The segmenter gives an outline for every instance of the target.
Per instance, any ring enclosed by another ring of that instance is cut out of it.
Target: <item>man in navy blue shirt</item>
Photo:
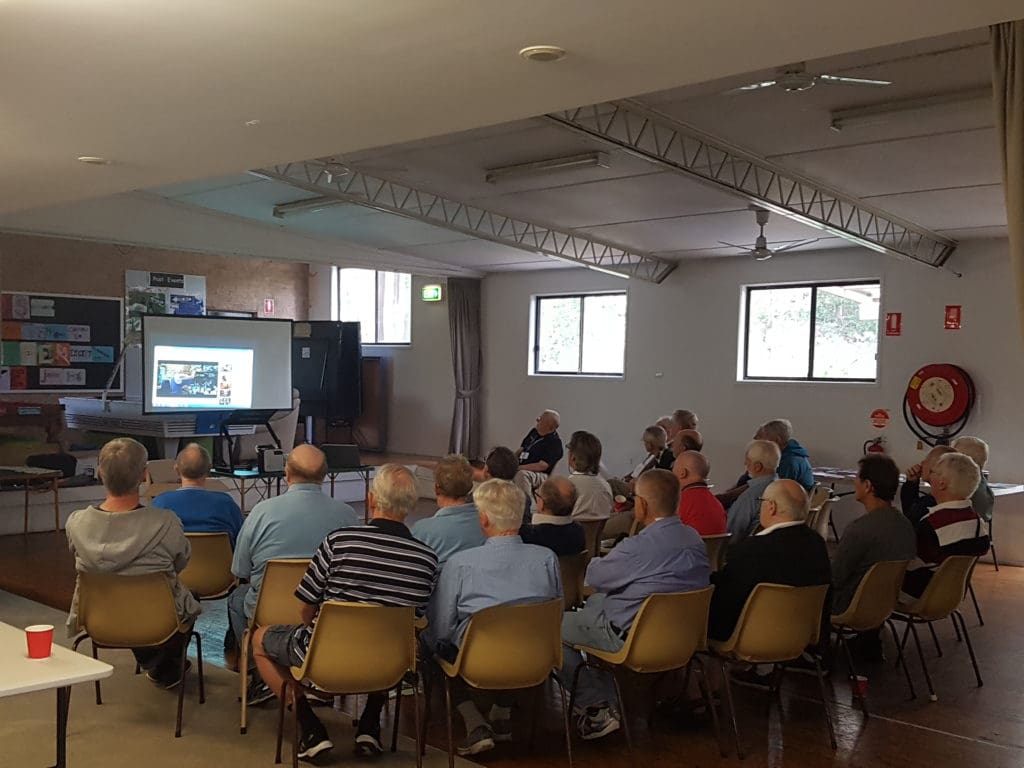
[[[523,440],[520,448],[519,461],[519,469],[538,472],[550,475],[555,467],[563,456],[563,446],[557,431],[560,421],[560,416],[556,411],[548,409],[542,412],[536,419],[536,427],[532,429]]]
[[[233,548],[242,525],[242,517],[240,509],[230,495],[224,492],[207,490],[205,486],[211,467],[211,457],[207,450],[197,443],[190,443],[177,454],[175,468],[181,480],[181,489],[161,493],[153,499],[152,506],[173,511],[181,519],[185,532],[204,533],[227,532]]]

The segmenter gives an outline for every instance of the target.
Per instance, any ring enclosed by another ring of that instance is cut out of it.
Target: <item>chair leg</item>
[[[910,699],[916,699],[916,693],[902,650],[900,646],[895,625],[891,619],[887,619],[886,622],[891,630],[898,653],[897,665],[902,666],[910,693]]]
[[[621,723],[627,743],[627,748],[631,754],[633,747],[629,723],[629,718],[627,713],[624,699],[618,679],[618,677],[613,671],[608,671],[612,678],[619,704]]]
[[[396,696],[395,712],[393,720],[391,745],[390,749],[393,753],[397,751],[397,738],[399,726],[403,685],[406,679],[403,677],[395,688]]]
[[[531,751],[535,750],[538,714],[542,704],[542,698],[541,694],[546,684],[542,683],[533,689],[533,693],[531,697],[531,724],[530,735],[528,744]]]
[[[240,690],[239,701],[241,702],[240,713],[240,734],[247,734],[247,690],[249,679],[249,671],[248,667],[249,661],[250,632],[248,628],[244,632],[241,640],[239,673],[240,683]]]
[[[699,657],[695,656],[690,661],[697,664],[699,673],[698,686],[702,693],[711,716],[714,733],[721,757],[726,757],[726,750],[723,746],[717,709],[714,704],[712,692],[703,661]]]
[[[426,734],[431,714],[431,697],[433,690],[434,673],[425,667],[423,675],[424,697],[424,711],[419,743],[419,751],[420,759],[425,754],[426,742]]]
[[[298,755],[299,733],[298,706],[297,702],[300,692],[300,685],[299,681],[289,680],[292,693],[292,768],[298,768]]]
[[[978,601],[976,597],[973,586],[969,581],[968,586],[968,591],[972,601],[980,626],[984,626],[984,622]]]
[[[929,621],[927,623],[937,654],[937,656],[941,658],[943,654],[933,623]]]
[[[414,708],[415,726],[416,741],[415,745],[416,755],[416,764],[417,768],[422,768],[422,754],[423,750],[421,738],[425,740],[425,736],[421,728],[421,719],[420,682],[418,673],[414,673],[414,699],[413,704]]]
[[[194,638],[196,643],[197,657],[197,668],[199,688],[199,700],[200,704],[205,704],[205,694],[204,673],[201,636],[194,631],[191,633]]]
[[[585,663],[581,663],[575,669],[570,690],[569,709],[572,715],[575,711],[575,703],[578,686],[578,681],[581,674],[586,665]]]
[[[723,682],[726,695],[726,699],[730,714],[736,749],[738,759],[742,760],[746,756],[743,752],[738,731],[736,712],[732,695],[729,668],[729,664],[723,661],[721,664],[721,669],[724,680]]]
[[[937,696],[934,690],[927,665],[924,657],[915,624],[913,620],[909,620],[909,627],[913,636],[928,687],[929,691],[929,697],[930,701],[937,701]]]
[[[856,682],[858,676],[850,647],[846,636],[840,633],[841,643],[843,647],[847,661],[849,670],[849,675],[852,685],[854,696],[859,700],[865,719],[869,718],[870,714],[868,709],[866,695],[861,695],[857,687]]]
[[[563,719],[569,768],[573,768],[573,762],[571,732],[570,727],[569,710],[564,687],[552,671],[552,677],[559,692]]]
[[[996,571],[999,572],[999,564],[994,544],[993,542],[990,546],[990,550],[992,557],[994,566]]]
[[[834,752],[837,748],[837,744],[829,706],[829,700],[827,694],[827,690],[820,662],[817,655],[812,655],[819,685],[825,717],[828,729],[831,746]]]
[[[454,768],[454,753],[453,728],[452,721],[453,717],[452,710],[451,687],[451,682],[446,673],[444,677],[445,687],[446,715],[447,739],[449,768]]]
[[[969,653],[976,677],[978,687],[982,687],[983,683],[972,644],[970,640],[966,624],[962,615],[959,611],[954,611],[953,616],[959,619],[965,640]]]
[[[281,756],[283,736],[284,719],[288,687],[287,680],[282,689],[279,701],[277,730],[276,741],[275,764],[280,764],[282,761]],[[243,694],[243,702],[246,700]]]
[[[178,687],[178,696],[176,722],[175,738],[180,738],[181,734],[184,698],[186,686],[186,669],[187,659],[188,637],[186,637],[186,642],[182,645],[180,663],[180,675]]]
[[[101,688],[101,684],[99,680],[96,680],[94,684],[96,705],[102,705]],[[98,659],[98,650],[95,642],[90,637],[91,650],[93,659]]]
[[[962,636],[958,622],[954,618],[951,613],[950,617],[952,624],[953,622],[957,642],[962,642]]]

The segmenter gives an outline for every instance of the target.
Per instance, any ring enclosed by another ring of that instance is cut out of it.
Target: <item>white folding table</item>
[[[66,736],[71,686],[75,684],[94,681],[110,677],[113,671],[113,666],[54,644],[51,657],[44,659],[30,659],[27,654],[26,638],[23,630],[0,622],[0,697],[52,689],[56,689],[57,702],[56,717],[56,768],[66,768]],[[60,631],[62,627],[56,627],[54,631]]]

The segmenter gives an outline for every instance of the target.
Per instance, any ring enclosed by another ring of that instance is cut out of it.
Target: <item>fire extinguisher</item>
[[[866,441],[863,445],[863,454],[874,453],[884,454],[886,452],[885,439],[883,435]]]

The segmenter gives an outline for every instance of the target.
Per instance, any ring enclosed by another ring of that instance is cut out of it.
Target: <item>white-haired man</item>
[[[729,543],[733,547],[753,532],[759,524],[761,499],[766,488],[779,477],[776,473],[781,455],[780,449],[774,442],[766,440],[752,440],[746,447],[744,462],[749,479],[745,490],[729,507],[727,521],[727,530],[731,535]]]
[[[538,472],[549,475],[563,456],[563,446],[557,431],[560,424],[560,417],[557,411],[546,409],[537,417],[535,426],[522,441],[520,449],[519,460],[520,470]]]
[[[253,642],[257,665],[264,680],[278,697],[290,666],[302,666],[320,607],[326,601],[358,602],[386,606],[413,606],[420,611],[424,610],[434,585],[438,561],[433,549],[414,538],[404,522],[418,500],[415,477],[407,468],[396,464],[386,464],[378,469],[367,499],[372,518],[368,524],[342,528],[329,533],[319,546],[295,594],[302,603],[302,624],[262,627],[256,631]],[[387,699],[386,691],[369,695],[358,725],[354,748],[357,754],[373,757],[381,754],[380,713]],[[299,758],[309,759],[333,747],[326,730],[302,695],[296,701],[301,732]]]
[[[903,592],[914,598],[922,595],[935,570],[947,557],[955,555],[981,556],[988,552],[989,546],[987,527],[971,506],[971,497],[980,482],[980,470],[971,457],[953,451],[944,455],[935,462],[930,474],[931,490],[936,502],[916,524],[917,558],[909,565],[904,581]]]
[[[483,546],[458,552],[445,564],[428,607],[429,626],[423,637],[430,650],[453,661],[472,616],[484,608],[500,605],[544,601],[562,597],[559,561],[551,549],[522,542],[519,532],[523,517],[523,493],[508,480],[491,479],[481,484],[473,494],[486,542]],[[465,722],[466,737],[457,748],[460,755],[472,755],[491,749],[497,741],[511,740],[511,701],[507,695],[499,696],[486,721],[473,702],[469,690],[461,686],[456,689],[457,707]]]
[[[984,470],[990,455],[989,444],[980,438],[972,436],[965,436],[956,439],[951,445],[954,450],[970,457],[977,465],[981,473],[981,478],[977,488],[971,498],[972,508],[987,523],[991,522],[994,504],[994,495],[985,476]]]

